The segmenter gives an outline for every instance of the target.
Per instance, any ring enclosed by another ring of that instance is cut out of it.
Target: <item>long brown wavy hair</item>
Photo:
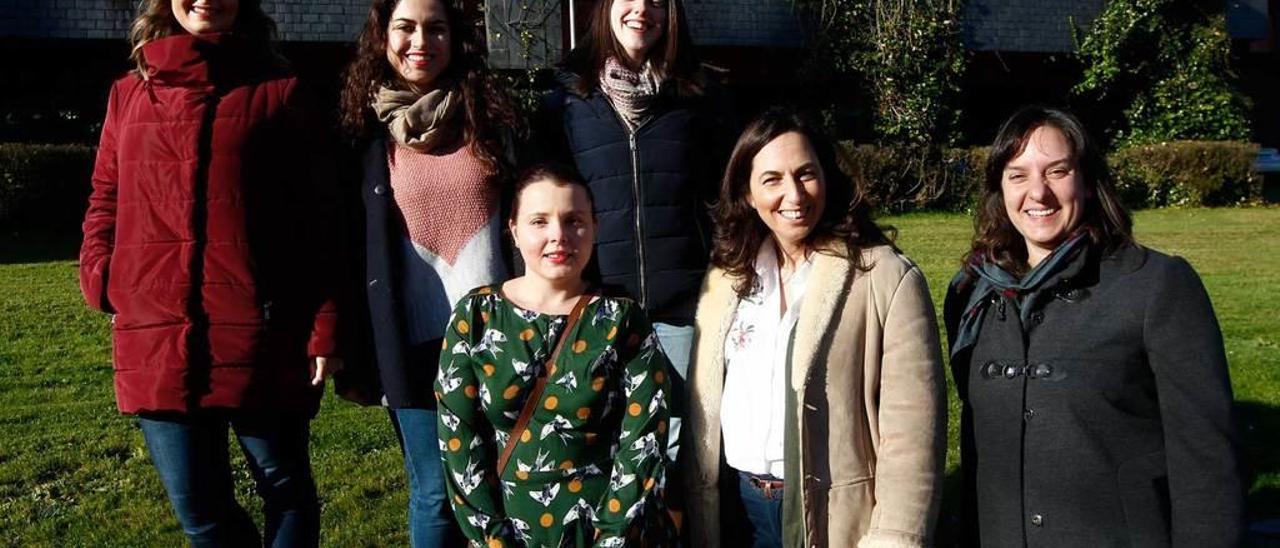
[[[1004,203],[1002,182],[1005,166],[1024,151],[1032,133],[1042,126],[1057,128],[1072,146],[1072,156],[1088,194],[1084,206],[1084,214],[1077,229],[1086,231],[1094,244],[1109,252],[1133,242],[1131,214],[1117,198],[1111,174],[1103,152],[1074,115],[1064,110],[1034,105],[1021,108],[1003,123],[994,141],[988,158],[975,221],[975,233],[970,251],[964,256],[963,265],[970,265],[983,260],[990,260],[1008,272],[1021,275],[1029,270],[1026,242],[1009,219]]]
[[[457,81],[463,99],[464,121],[461,137],[493,173],[507,172],[502,132],[505,128],[513,129],[512,136],[522,135],[524,125],[513,102],[487,67],[476,30],[480,15],[476,10],[463,7],[479,3],[464,3],[460,0],[439,0],[445,6],[451,37],[451,61],[438,78],[443,81]],[[407,87],[387,61],[387,29],[392,15],[400,0],[373,0],[364,25],[358,37],[356,56],[343,72],[345,81],[340,100],[342,128],[351,139],[360,139],[369,136],[374,129],[383,127],[374,116],[370,101],[382,85],[403,89]]]
[[[848,162],[842,162],[831,139],[810,119],[789,108],[773,108],[755,118],[746,128],[735,145],[722,181],[719,199],[711,209],[716,228],[713,240],[712,264],[727,271],[735,280],[734,291],[744,298],[757,288],[759,283],[754,262],[760,248],[771,236],[771,232],[748,201],[754,158],[766,145],[784,134],[794,132],[803,135],[815,152],[822,171],[827,201],[822,214],[805,241],[811,250],[831,254],[830,244],[844,244],[837,254],[849,260],[855,270],[866,271],[872,266],[863,262],[862,249],[879,245],[892,245],[892,228],[882,228],[874,222],[865,194],[865,184],[860,176],[851,176],[840,168],[849,166]]]
[[[138,74],[145,78],[147,74],[145,58],[143,58],[142,47],[149,42],[171,36],[184,34],[188,32],[178,22],[173,13],[172,0],[144,0],[137,16],[131,24],[129,36],[131,47],[130,60],[134,62]],[[275,22],[262,10],[260,0],[240,0],[236,19],[231,32],[248,44],[251,50],[263,53],[262,58],[278,65],[284,65],[283,59],[276,54],[273,45],[276,29]]]
[[[694,53],[692,39],[686,22],[681,0],[659,0],[667,3],[667,20],[663,35],[649,52],[648,59],[653,69],[673,83],[678,94],[684,97],[701,95],[706,84],[700,63]],[[600,73],[609,57],[613,57],[632,70],[639,71],[642,67],[635,66],[615,37],[610,24],[610,16],[613,0],[597,0],[585,35],[575,48],[567,54],[562,64],[563,69],[577,76],[576,82],[572,86],[572,91],[585,97],[598,87]]]

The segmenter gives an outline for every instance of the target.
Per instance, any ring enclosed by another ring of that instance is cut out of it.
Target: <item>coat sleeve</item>
[[[314,300],[315,312],[308,344],[308,356],[333,356],[338,354],[338,302],[346,266],[350,258],[342,224],[342,214],[338,207],[339,195],[335,144],[330,131],[319,122],[323,117],[314,92],[307,87],[294,83],[288,93],[286,108],[292,135],[298,138],[290,143],[295,164],[300,171],[294,178],[296,187],[293,193],[304,206],[293,229],[300,230],[298,241],[306,242],[306,252],[299,260],[318,265],[305,282]]]
[[[968,379],[971,348],[950,358],[950,368],[961,407],[960,450],[961,475],[959,516],[961,524],[959,532],[960,544],[964,546],[976,546],[980,544],[979,539],[976,491],[976,451],[974,440],[972,410],[968,402]],[[950,283],[944,300],[943,315],[949,349],[954,343],[959,327],[959,320],[970,294],[961,288],[962,281],[967,279],[966,271],[961,271],[954,276]]]
[[[120,100],[119,85],[114,85],[111,90],[91,181],[92,187],[88,207],[82,227],[84,236],[80,252],[80,285],[85,301],[91,307],[102,312],[115,313],[107,297],[107,282],[110,270],[110,261],[114,246],[117,208],[118,160],[117,156]]]
[[[880,365],[879,410],[879,444],[876,450],[875,504],[868,533],[859,543],[860,547],[928,546],[939,505],[946,443],[946,414],[941,354],[934,311],[925,279],[919,269],[912,267],[900,280],[885,315],[883,330],[885,334]]]
[[[667,447],[670,383],[668,361],[659,346],[656,335],[641,309],[633,305],[618,332],[619,358],[623,366],[621,374],[625,376],[620,383],[624,398],[621,425],[611,472],[610,488],[595,509],[595,525],[599,533],[596,540],[596,546],[620,546],[624,544],[629,530],[637,521],[646,522],[644,511],[666,511],[649,499],[657,496],[655,487],[662,479]],[[641,531],[641,536],[657,535],[661,532]]]
[[[501,479],[494,477],[499,450],[492,438],[493,430],[480,407],[480,380],[475,373],[476,365],[470,354],[470,348],[476,343],[483,324],[476,297],[472,296],[462,300],[455,309],[445,330],[445,340],[434,390],[438,401],[438,436],[446,486],[457,521],[464,535],[472,544],[487,545],[492,540],[499,540],[503,546],[521,546],[515,539],[516,531],[506,518],[500,488]]]
[[[1144,346],[1156,384],[1164,434],[1173,546],[1236,546],[1240,541],[1244,493],[1232,412],[1232,394],[1222,337],[1211,302],[1198,276],[1185,260],[1174,257],[1162,273],[1147,305],[1143,328]]]

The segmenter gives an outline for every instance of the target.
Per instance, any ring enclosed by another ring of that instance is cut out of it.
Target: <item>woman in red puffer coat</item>
[[[81,253],[81,288],[90,306],[113,314],[115,386],[120,411],[138,417],[146,444],[191,545],[316,545],[318,536],[318,506],[308,458],[308,422],[317,409],[324,376],[341,365],[335,356],[334,280],[327,266],[338,260],[334,183],[318,135],[295,79],[283,67],[269,45],[274,26],[255,0],[146,0],[130,35],[137,69],[113,84],[95,167]],[[227,428],[233,428],[264,499],[265,539],[235,500],[227,447]]]

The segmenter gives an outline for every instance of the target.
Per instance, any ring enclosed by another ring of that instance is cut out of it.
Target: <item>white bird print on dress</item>
[[[471,348],[471,354],[473,357],[481,353],[486,351],[496,358],[498,354],[502,352],[502,348],[498,344],[507,342],[507,336],[503,333],[495,329],[487,329],[484,334],[480,342]]]
[[[573,372],[569,372],[556,380],[554,384],[563,388],[570,392],[576,391],[578,386],[576,374]]]
[[[557,414],[550,422],[543,427],[540,434],[540,440],[544,440],[550,435],[554,433],[560,438],[562,442],[567,444],[568,439],[572,436],[572,425],[567,419]]]
[[[450,393],[461,385],[463,379],[453,376],[458,372],[458,367],[451,363],[440,370],[439,381],[441,389],[444,394]]]
[[[530,497],[534,500],[545,506],[543,507],[549,507],[554,500],[558,495],[560,488],[560,483],[551,483],[538,490],[534,490],[529,493]]]
[[[484,475],[484,470],[477,470],[477,463],[469,459],[468,462],[462,473],[452,472],[455,482],[462,490],[465,495],[470,495],[475,488],[482,483]]]
[[[636,456],[632,459],[638,463],[643,461],[648,458],[654,457],[658,455],[658,446],[655,433],[651,432],[634,442],[631,446],[632,449],[638,450]]]
[[[442,408],[439,411],[440,420],[450,431],[456,431],[460,424],[460,419],[454,414],[446,409]]]
[[[615,466],[612,471],[610,481],[610,489],[616,491],[632,483],[635,478],[635,474],[624,474],[619,466]]]

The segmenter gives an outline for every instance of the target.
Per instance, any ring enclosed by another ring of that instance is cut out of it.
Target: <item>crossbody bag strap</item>
[[[575,327],[581,315],[583,310],[593,297],[592,293],[588,292],[581,296],[570,313],[566,325],[557,338],[556,344],[550,357],[544,364],[509,436],[506,444],[497,463],[497,470],[499,477],[503,475],[516,445],[525,431],[540,400],[546,385],[550,369],[556,362],[564,344]]]

